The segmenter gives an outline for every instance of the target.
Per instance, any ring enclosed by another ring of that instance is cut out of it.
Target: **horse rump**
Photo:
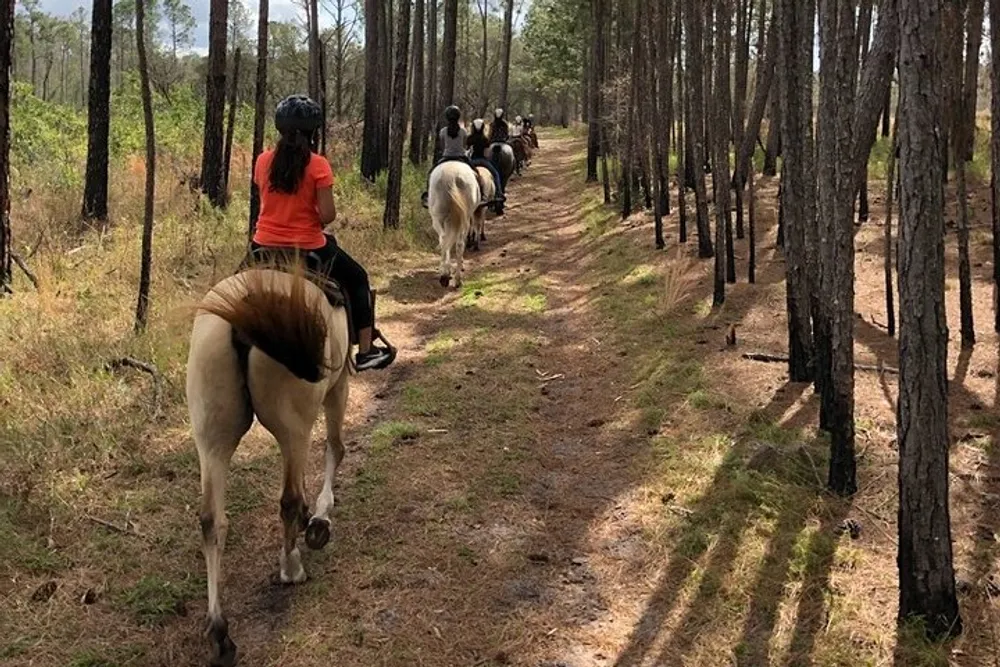
[[[283,366],[297,378],[312,383],[319,382],[329,369],[325,356],[327,325],[319,306],[319,300],[312,298],[307,289],[308,281],[301,266],[289,274],[271,270],[247,270],[232,278],[240,283],[240,289],[214,290],[198,305],[198,310],[218,316],[234,328],[234,341],[257,348]],[[277,283],[282,277],[288,281],[286,289]]]

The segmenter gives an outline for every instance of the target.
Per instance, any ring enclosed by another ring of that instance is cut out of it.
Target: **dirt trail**
[[[324,552],[306,557],[311,581],[295,590],[270,584],[277,555],[277,516],[270,504],[234,522],[234,532],[263,528],[227,551],[228,611],[244,664],[261,665],[441,665],[538,664],[565,628],[593,620],[609,608],[592,586],[590,527],[631,484],[628,439],[614,434],[615,397],[621,394],[616,354],[602,341],[588,300],[597,283],[587,268],[588,250],[577,195],[568,185],[579,167],[580,141],[543,138],[542,149],[525,175],[511,183],[506,218],[488,223],[483,252],[466,254],[467,286],[445,292],[435,283],[435,258],[390,277],[380,300],[381,326],[402,352],[391,373],[360,375],[352,388],[350,450],[339,477],[334,541]],[[319,446],[312,467],[318,483]]]

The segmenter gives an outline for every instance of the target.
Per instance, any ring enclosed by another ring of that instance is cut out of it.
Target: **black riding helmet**
[[[282,100],[278,105],[275,114],[275,124],[277,129],[282,135],[295,131],[310,133],[314,132],[322,126],[323,119],[321,106],[306,95],[291,95]]]
[[[455,105],[451,105],[445,109],[444,116],[446,121],[451,122],[457,122],[461,116],[461,112],[459,108]]]

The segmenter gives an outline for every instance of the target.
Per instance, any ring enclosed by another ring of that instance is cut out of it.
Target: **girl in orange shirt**
[[[394,361],[395,350],[390,346],[384,348],[373,344],[373,336],[385,340],[374,327],[374,313],[369,280],[365,269],[338,245],[333,235],[324,232],[324,227],[337,219],[332,189],[334,178],[329,162],[315,151],[322,122],[322,110],[316,102],[306,96],[294,95],[281,101],[276,109],[275,122],[280,138],[275,149],[263,152],[257,159],[254,171],[254,181],[260,193],[261,208],[251,246],[251,253],[270,248],[310,251],[319,257],[322,270],[344,288],[349,298],[353,325],[358,343],[356,366],[359,371],[384,368]]]

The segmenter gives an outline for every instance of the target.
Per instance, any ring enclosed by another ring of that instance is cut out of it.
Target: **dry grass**
[[[311,581],[293,590],[270,585],[279,545],[277,452],[266,435],[254,430],[236,455],[227,499],[231,519],[225,603],[246,665],[616,665],[989,665],[995,658],[998,606],[987,596],[987,578],[996,573],[996,500],[995,340],[987,333],[971,357],[954,353],[954,533],[962,576],[971,583],[961,599],[968,632],[949,646],[929,646],[895,627],[894,377],[859,374],[857,411],[862,489],[850,503],[825,494],[826,443],[815,431],[816,404],[808,388],[787,383],[783,367],[742,360],[741,350],[783,350],[783,266],[774,246],[774,182],[762,182],[758,284],[732,286],[723,309],[711,311],[711,266],[676,244],[676,214],[668,219],[668,252],[652,251],[652,222],[640,214],[621,225],[599,202],[600,191],[567,185],[565,174],[579,172],[582,143],[567,133],[544,132],[535,165],[512,189],[507,220],[491,223],[485,253],[469,258],[469,279],[462,291],[441,293],[419,226],[386,238],[366,203],[351,208],[343,243],[366,257],[380,290],[379,317],[402,354],[389,374],[362,374],[352,389],[348,456],[339,476],[334,541],[325,552],[306,556]],[[0,562],[5,623],[0,623],[0,662],[13,665],[196,665],[202,656],[203,570],[196,530],[197,464],[186,428],[181,392],[188,320],[172,315],[239,259],[244,211],[214,218],[183,195],[164,199],[157,239],[153,327],[140,339],[129,334],[138,239],[134,221],[81,237],[88,249],[66,256],[81,240],[54,242],[34,259],[44,287],[0,303],[0,334],[13,353],[0,361],[0,456],[15,474],[0,479]],[[869,321],[880,318],[880,223],[877,219],[858,232],[858,358],[894,364],[894,342]],[[155,361],[167,386],[157,421],[148,377],[104,370],[103,362],[127,354]],[[977,283],[977,322],[988,328],[988,289]],[[975,252],[984,257],[982,201],[976,200]],[[736,324],[741,345],[734,351],[723,343],[728,327]],[[838,529],[850,517],[863,527],[856,540]],[[49,580],[58,585],[49,601],[31,601]],[[129,529],[120,532],[86,519],[90,515]],[[738,242],[738,271],[745,277],[745,245]],[[320,471],[317,446],[310,474]]]

